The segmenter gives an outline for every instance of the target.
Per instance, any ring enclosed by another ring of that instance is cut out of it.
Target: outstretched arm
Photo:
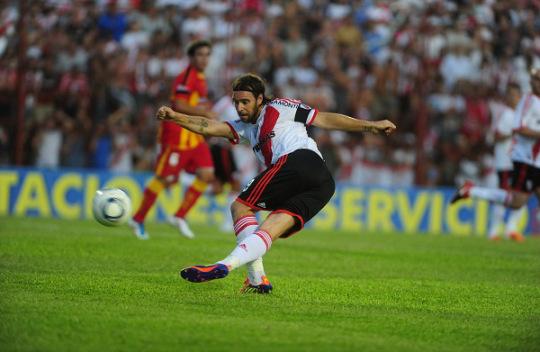
[[[212,136],[223,137],[231,139],[234,139],[233,131],[231,129],[225,122],[216,121],[200,116],[192,116],[177,112],[166,106],[162,106],[158,111],[156,115],[158,119],[173,122],[193,132],[206,136]]]
[[[531,129],[532,128],[526,127],[525,126],[514,130],[514,133],[516,133],[524,136],[527,137],[538,139],[540,139],[540,131]]]
[[[177,112],[193,116],[200,116],[215,120],[217,119],[217,114],[213,111],[209,109],[198,106],[191,106],[185,101],[178,99],[173,102],[172,109]]]
[[[338,130],[353,132],[370,132],[376,134],[384,132],[388,135],[393,132],[396,128],[395,124],[388,120],[371,121],[353,118],[343,114],[328,112],[319,112],[315,118],[312,124],[323,129]]]

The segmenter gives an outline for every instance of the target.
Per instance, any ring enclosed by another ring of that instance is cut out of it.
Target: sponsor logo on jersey
[[[291,108],[297,108],[299,104],[294,102],[295,101],[280,99],[275,99],[277,100],[273,100],[272,103],[280,105]]]
[[[264,209],[265,207],[266,209],[266,205],[265,202],[261,202],[257,204],[257,206]]]
[[[260,139],[259,143],[256,144],[253,148],[254,151],[257,152],[261,150],[262,146],[268,142],[270,140],[275,137],[275,133],[273,130],[267,134]]]
[[[186,94],[190,92],[190,90],[188,86],[182,84],[178,84],[175,89],[176,93],[179,94]]]

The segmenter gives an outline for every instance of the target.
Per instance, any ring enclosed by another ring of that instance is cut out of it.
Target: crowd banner
[[[451,206],[449,200],[455,190],[448,188],[419,188],[354,186],[345,184],[338,184],[335,195],[327,206],[312,220],[305,226],[320,230],[342,230],[362,232],[387,232],[437,234],[460,236],[485,236],[490,220],[490,206],[488,202],[468,199]],[[0,216],[52,217],[66,219],[92,219],[92,199],[96,191],[101,188],[122,188],[129,195],[135,209],[140,204],[145,183],[153,176],[149,173],[139,173],[119,174],[109,172],[77,169],[52,170],[29,168],[3,167],[0,171]],[[229,216],[227,198],[223,195],[215,197],[205,194],[188,216],[189,221],[195,224],[221,224],[225,216]],[[182,198],[183,188],[177,185],[162,193],[147,218],[149,221],[163,221],[166,215],[175,212]],[[520,231],[529,234],[540,234],[540,213],[537,208],[537,200],[532,197],[528,205],[528,210],[520,222]]]

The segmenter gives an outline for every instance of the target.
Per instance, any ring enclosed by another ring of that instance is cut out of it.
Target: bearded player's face
[[[260,112],[262,105],[263,100],[262,95],[255,97],[252,92],[246,91],[234,91],[232,97],[235,108],[240,118],[244,122],[255,123]]]

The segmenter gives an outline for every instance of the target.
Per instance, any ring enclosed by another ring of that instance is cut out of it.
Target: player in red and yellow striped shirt
[[[195,180],[186,191],[183,201],[175,215],[168,218],[169,223],[178,227],[181,234],[189,238],[195,237],[185,220],[185,216],[194,205],[200,196],[214,179],[214,167],[209,147],[204,138],[200,135],[183,128],[176,124],[168,121],[162,121],[158,133],[158,140],[160,147],[160,151],[155,168],[155,176],[145,188],[143,200],[138,210],[130,223],[136,236],[142,239],[149,238],[143,224],[146,216],[161,191],[178,181],[179,173],[183,170],[196,175]],[[207,98],[207,86],[204,71],[208,63],[211,52],[211,44],[203,39],[189,45],[187,52],[190,59],[190,65],[177,76],[172,86],[171,99],[171,105],[174,110],[183,113],[194,115],[201,115],[215,120],[215,113],[210,110]]]

